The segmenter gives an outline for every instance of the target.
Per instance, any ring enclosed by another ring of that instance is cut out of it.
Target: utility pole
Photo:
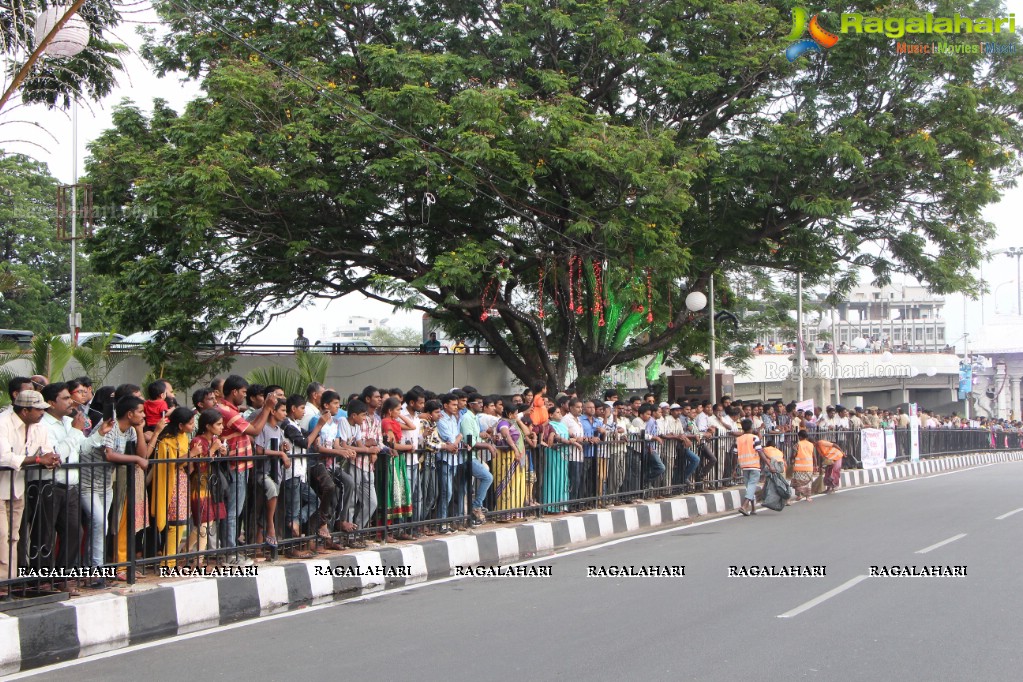
[[[798,331],[797,335],[798,357],[799,372],[798,377],[798,398],[801,403],[804,399],[804,358],[803,335],[803,301],[802,278],[801,273],[797,273],[797,326]]]

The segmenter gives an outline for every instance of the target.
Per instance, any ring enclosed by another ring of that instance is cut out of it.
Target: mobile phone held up
[[[103,407],[102,417],[104,421],[111,421],[114,417],[114,406],[113,402],[106,402]]]

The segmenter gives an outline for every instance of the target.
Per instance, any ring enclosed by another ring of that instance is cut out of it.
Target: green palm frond
[[[303,384],[298,393],[303,395],[307,385],[312,382],[323,383],[326,378],[330,363],[329,357],[322,353],[296,352],[296,363],[301,380]]]
[[[64,369],[73,356],[71,345],[58,336],[41,335],[34,336],[31,347],[31,360],[33,372],[53,380],[58,380],[63,374]]]
[[[246,376],[246,380],[251,384],[261,384],[265,386],[276,385],[282,386],[287,396],[295,394],[304,395],[305,386],[298,371],[290,368],[278,366],[255,369]]]
[[[90,377],[98,384],[102,384],[115,367],[134,354],[130,351],[121,351],[113,352],[111,347],[116,341],[113,331],[109,331],[91,338],[87,344],[78,346],[72,349],[73,357],[81,367],[84,374]]]
[[[6,340],[4,341],[0,341],[0,367],[14,360],[18,359],[23,356],[23,351],[15,341]]]

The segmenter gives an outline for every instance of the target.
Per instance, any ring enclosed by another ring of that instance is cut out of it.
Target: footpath
[[[546,555],[634,531],[680,523],[693,518],[737,509],[742,501],[740,488],[723,490],[529,521],[513,526],[490,524],[471,533],[314,559],[258,564],[255,576],[183,578],[141,583],[125,589],[85,596],[68,601],[14,609],[0,615],[0,674],[7,674],[286,610],[449,576],[459,567],[494,566]],[[1006,450],[929,459],[871,470],[851,470],[842,472],[842,488],[850,488],[997,463],[1023,461],[1023,451]]]

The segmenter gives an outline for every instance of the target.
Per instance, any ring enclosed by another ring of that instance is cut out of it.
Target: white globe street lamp
[[[707,297],[701,292],[691,292],[686,296],[685,301],[686,308],[691,312],[698,312],[704,309],[707,304]]]
[[[79,14],[75,13],[59,30],[45,49],[45,54],[52,57],[74,57],[84,50],[90,40],[90,30],[88,24]],[[68,12],[68,6],[50,5],[36,19],[34,34],[37,46],[49,34],[60,20]]]

